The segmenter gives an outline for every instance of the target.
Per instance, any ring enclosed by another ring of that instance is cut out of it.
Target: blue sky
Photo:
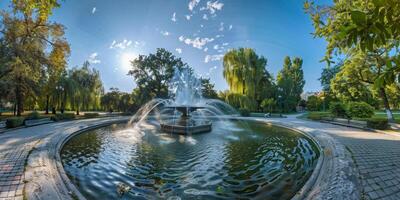
[[[198,74],[211,78],[218,90],[228,89],[222,75],[222,55],[231,48],[246,47],[254,48],[258,54],[265,56],[268,60],[267,70],[275,76],[282,67],[284,56],[300,56],[304,61],[303,66],[306,82],[304,91],[315,91],[321,88],[318,78],[325,63],[320,63],[325,51],[326,41],[319,39],[314,39],[312,35],[313,29],[310,19],[303,11],[303,1],[299,0],[172,0],[66,0],[61,2],[61,7],[54,10],[51,20],[64,24],[66,28],[66,37],[70,44],[72,51],[69,60],[69,67],[80,65],[86,60],[90,61],[95,68],[99,70],[106,90],[112,87],[117,87],[123,91],[130,92],[135,86],[133,78],[126,75],[129,69],[129,60],[140,54],[147,54],[153,52],[159,47],[166,48],[194,68]],[[7,8],[7,1],[0,1],[0,8]],[[331,0],[325,0],[320,3],[328,4]]]

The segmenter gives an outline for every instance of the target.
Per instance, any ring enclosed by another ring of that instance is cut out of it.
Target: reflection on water
[[[289,130],[255,122],[244,123],[232,121],[229,125],[235,127],[229,128],[222,122],[215,121],[212,132],[198,135],[186,136],[158,133],[158,126],[152,122],[146,123],[141,127],[141,131],[132,130],[123,125],[114,125],[81,134],[72,138],[63,148],[61,155],[65,170],[72,181],[87,199],[113,199],[117,198],[130,199],[221,199],[244,198],[277,199],[290,199],[302,186],[311,174],[319,155],[316,147],[311,141],[300,134]],[[116,188],[120,183],[129,186],[129,191],[120,197]],[[251,126],[251,130],[246,129]]]

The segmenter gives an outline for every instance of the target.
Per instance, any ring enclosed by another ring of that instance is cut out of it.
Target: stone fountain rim
[[[232,116],[226,119],[233,120],[242,120],[255,121],[273,125],[291,130],[303,135],[309,139],[315,144],[319,151],[319,157],[316,166],[315,166],[311,175],[303,186],[297,192],[291,199],[294,200],[306,199],[308,193],[317,185],[318,179],[323,172],[322,166],[325,160],[325,153],[317,139],[312,135],[304,131],[302,131],[288,125],[283,124],[276,122],[268,121],[260,121],[256,119],[252,119]],[[61,155],[61,151],[66,143],[73,137],[88,131],[108,126],[113,124],[124,123],[130,120],[118,120],[120,121],[106,122],[87,127],[84,128],[72,133],[58,141],[56,145],[56,155],[54,155],[56,162],[56,167],[59,174],[61,178],[62,182],[69,192],[71,199],[87,200],[71,181],[67,175],[62,164]]]

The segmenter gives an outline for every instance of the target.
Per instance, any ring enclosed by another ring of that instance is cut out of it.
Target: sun
[[[131,66],[131,62],[139,56],[134,52],[125,52],[121,54],[120,58],[121,66],[121,70],[123,70],[125,72],[129,71],[132,67]]]

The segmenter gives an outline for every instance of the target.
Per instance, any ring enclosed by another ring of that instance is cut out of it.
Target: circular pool
[[[124,124],[117,124],[85,132],[75,136],[66,142],[61,151],[61,158],[65,172],[76,187],[86,199],[114,199],[118,198],[129,199],[246,199],[254,198],[265,199],[290,199],[305,183],[312,173],[319,157],[319,151],[317,145],[307,137],[298,132],[264,123],[252,121],[213,121],[213,130],[209,133],[188,136],[160,133],[158,124],[154,121],[148,121],[135,129],[128,127]]]

